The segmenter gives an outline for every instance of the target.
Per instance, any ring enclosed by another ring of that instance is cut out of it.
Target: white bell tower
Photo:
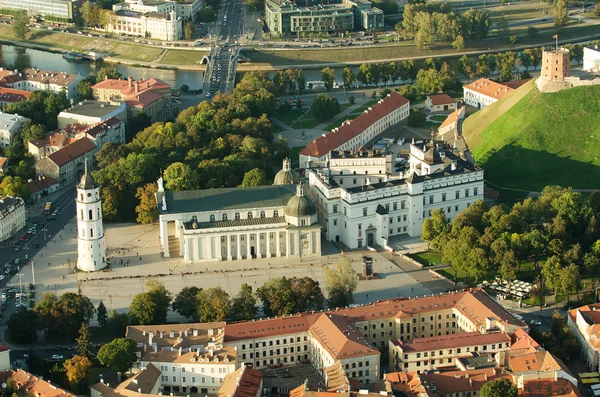
[[[76,208],[78,239],[78,253],[77,268],[83,271],[97,271],[106,267],[104,234],[103,230],[101,200],[99,192],[99,187],[93,178],[88,172],[86,158],[85,165],[85,171],[77,187]]]

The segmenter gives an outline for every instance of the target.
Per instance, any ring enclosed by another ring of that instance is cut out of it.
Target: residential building
[[[75,124],[79,124],[83,126],[89,126],[98,124],[114,117],[124,122],[127,122],[127,108],[125,102],[103,102],[91,100],[85,100],[75,104],[70,108],[59,113],[57,120],[59,129],[65,129],[68,125]]]
[[[313,162],[307,172],[311,196],[315,203],[318,217],[324,236],[330,241],[342,242],[352,249],[376,244],[386,248],[391,237],[399,235],[420,236],[423,222],[436,209],[442,209],[448,218],[452,219],[474,202],[483,199],[484,185],[484,171],[467,160],[461,153],[446,145],[435,142],[426,142],[421,144],[411,144],[407,171],[391,172],[392,157],[387,153],[375,151],[365,152],[350,152],[330,151],[327,162]]]
[[[228,188],[173,192],[164,190],[162,178],[158,182],[157,204],[159,213],[160,235],[164,256],[183,256],[186,263],[194,263],[204,260],[235,260],[271,257],[315,257],[321,255],[320,226],[317,221],[314,203],[305,195],[303,185],[278,185],[241,188]]]
[[[496,102],[512,92],[519,87],[527,82],[529,80],[519,80],[511,82],[499,83],[486,78],[482,78],[474,82],[463,86],[464,98],[464,102],[468,105],[481,109],[491,104]]]
[[[347,120],[339,127],[313,141],[300,152],[299,163],[299,168],[304,169],[309,167],[310,161],[321,160],[328,160],[330,151],[349,151],[356,150],[374,139],[389,128],[408,118],[410,110],[410,101],[396,92],[392,92],[382,99],[378,103],[367,109],[359,116],[353,120]]]
[[[2,175],[7,171],[8,167],[8,159],[5,157],[0,157],[0,175]]]
[[[382,392],[376,393],[368,391],[370,390],[364,389],[358,390],[354,392],[350,391],[342,392],[322,391],[319,389],[315,390],[311,390],[304,384],[291,390],[289,396],[292,397],[381,397],[387,395],[387,393]]]
[[[129,10],[142,13],[156,13],[167,14],[176,9],[175,2],[173,1],[147,0],[125,0],[124,2],[118,3],[113,5],[113,11],[124,10]]]
[[[477,331],[414,339],[390,341],[389,357],[390,367],[397,371],[412,372],[431,371],[456,366],[455,361],[462,357],[470,357],[474,355],[487,355],[494,356],[499,352],[509,350],[511,339],[509,335],[503,332],[493,333],[481,333]],[[433,331],[437,325],[441,327],[440,319],[437,324],[432,322],[421,326],[423,330],[429,327]]]
[[[180,17],[188,21],[194,21],[198,13],[203,7],[205,3],[204,0],[185,0],[183,1],[179,1],[175,2],[176,9],[176,13],[177,17]]]
[[[7,87],[0,87],[0,110],[4,111],[6,107],[10,105],[29,100],[30,92],[24,90],[20,90]]]
[[[59,93],[64,91],[68,99],[74,99],[78,98],[77,85],[83,79],[82,75],[63,72],[56,72],[49,70],[42,70],[31,67],[16,75],[8,76],[1,80],[5,85],[14,89],[29,91],[43,90],[47,90]]]
[[[225,376],[216,396],[219,397],[261,397],[263,390],[263,379],[261,371],[255,370],[248,366],[242,365],[240,368]]]
[[[600,52],[597,45],[592,47],[584,47],[583,52],[584,50],[583,59],[583,70],[588,72],[595,73],[600,73]]]
[[[30,15],[37,15],[57,17],[66,20],[72,20],[77,8],[81,3],[75,0],[0,0],[0,8],[11,10],[25,10]]]
[[[437,95],[430,95],[426,97],[425,103],[426,109],[432,112],[455,111],[457,107],[457,102],[453,98],[446,94],[439,94]]]
[[[50,177],[57,180],[61,187],[71,184],[78,180],[84,172],[84,163],[86,159],[92,165],[95,159],[95,155],[98,151],[98,147],[88,137],[83,137],[63,147],[48,155],[39,158],[36,162],[36,174],[40,176]]]
[[[283,35],[297,35],[316,32],[323,33],[343,32],[358,29],[378,29],[384,27],[384,15],[381,10],[373,6],[371,2],[366,0],[345,0],[341,3],[320,3],[313,5],[301,5],[296,2],[288,0],[266,0],[265,5],[265,21],[271,32]]]
[[[34,140],[28,142],[28,152],[37,160],[47,156],[61,149],[71,143],[75,141],[75,139],[69,137],[67,133],[57,132],[59,133],[51,133],[47,135],[42,139]]]
[[[443,137],[446,134],[450,132],[455,132],[457,133],[452,135],[461,135],[462,127],[462,123],[466,114],[466,107],[461,107],[450,114],[438,128],[438,135]],[[443,140],[447,140],[444,137]]]
[[[91,397],[131,397],[158,396],[161,394],[162,386],[160,381],[161,373],[154,365],[149,364],[135,374],[113,388],[101,378],[100,382],[90,386],[90,391]]]
[[[20,130],[23,123],[29,119],[19,115],[6,113],[0,111],[0,147],[6,147],[12,143],[12,137]]]
[[[25,213],[25,203],[21,198],[3,197],[0,200],[0,241],[5,241],[15,236],[18,231],[24,228],[26,224]],[[2,355],[0,352],[0,365],[2,362]]]
[[[35,179],[28,181],[28,186],[30,194],[30,199],[35,203],[39,203],[49,194],[59,190],[60,186],[59,182],[55,179],[50,177],[41,176],[37,176]]]
[[[148,1],[134,0],[120,3],[112,5],[114,14],[110,22],[106,27],[107,31],[121,34],[125,34],[144,37],[148,37],[153,39],[169,41],[175,41],[181,39],[183,32],[183,18],[176,15],[176,9],[175,2]]]
[[[178,106],[174,105],[171,96],[171,88],[168,84],[161,80],[152,78],[148,79],[142,78],[136,81],[130,77],[126,80],[110,79],[97,83],[92,87],[94,96],[97,100],[107,102],[124,102],[128,110],[128,115],[132,116],[140,112],[144,113],[151,118],[152,122],[163,121],[172,119],[178,113]]]
[[[597,371],[599,367],[600,355],[600,303],[596,303],[583,306],[570,310],[567,317],[567,325],[576,337],[582,349],[582,355],[585,359],[587,366],[593,371]]]
[[[76,140],[85,137],[89,138],[100,150],[105,143],[110,142],[121,144],[125,144],[125,123],[116,117],[112,117],[107,120],[91,126],[78,132],[75,136]]]

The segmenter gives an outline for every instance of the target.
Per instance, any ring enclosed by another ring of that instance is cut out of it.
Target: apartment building
[[[115,103],[90,100],[86,100],[74,104],[71,108],[65,110],[59,113],[57,120],[59,129],[65,129],[68,125],[77,124],[84,126],[89,126],[104,122],[113,117],[125,122],[127,121],[127,108],[125,102],[115,102]]]
[[[529,79],[520,80],[502,83],[498,83],[492,80],[486,78],[482,78],[464,86],[463,87],[463,92],[464,102],[468,105],[481,109],[496,102],[512,92],[522,85],[526,83]]]
[[[49,177],[58,181],[61,187],[73,183],[83,175],[84,167],[84,163],[86,160],[92,165],[95,160],[95,155],[99,149],[91,139],[84,137],[65,146],[46,156],[36,159],[36,174],[43,177]]]
[[[179,40],[183,32],[183,18],[176,13],[176,3],[171,1],[151,1],[130,0],[119,3],[113,5],[114,14],[110,24],[106,26],[107,31],[124,34],[147,37],[154,39],[169,41]]]
[[[106,142],[111,142],[119,144],[125,144],[125,122],[115,117],[111,117],[105,121],[99,123],[88,127],[79,132],[75,136],[76,139],[80,139],[85,137],[90,139],[100,150]]]
[[[2,197],[0,200],[0,241],[5,241],[11,238],[20,230],[24,228],[26,224],[25,213],[25,204],[22,198],[16,197],[17,198],[9,197]]]
[[[12,143],[12,137],[21,129],[22,123],[30,119],[14,114],[4,113],[0,111],[0,147],[6,147]]]
[[[28,100],[30,95],[28,91],[23,90],[19,90],[7,87],[0,87],[0,110],[5,111],[6,107],[10,105]]]
[[[567,324],[570,329],[578,340],[582,349],[582,354],[586,361],[587,366],[593,371],[598,370],[600,358],[600,303],[596,303],[583,306],[570,310],[567,317]]]
[[[35,15],[50,16],[64,19],[65,20],[72,20],[77,8],[80,4],[80,2],[75,0],[0,0],[0,8],[12,10],[25,10],[30,15]]]
[[[407,118],[410,111],[410,101],[396,92],[392,92],[365,111],[359,116],[353,120],[347,120],[339,127],[313,141],[299,153],[299,168],[304,169],[309,168],[310,161],[327,161],[331,151],[354,151],[365,145],[387,129]]]
[[[50,70],[43,70],[33,67],[25,69],[19,73],[5,77],[1,80],[3,84],[14,89],[27,91],[46,90],[52,91],[57,93],[64,92],[68,99],[78,99],[77,85],[83,78],[80,74],[76,74],[63,72],[57,72]]]

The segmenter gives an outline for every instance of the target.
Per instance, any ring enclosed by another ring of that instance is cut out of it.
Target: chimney
[[[106,74],[104,77],[104,81],[107,81],[108,80],[108,76]]]
[[[133,87],[133,79],[130,75],[128,78],[128,85],[129,87]]]
[[[139,92],[139,84],[137,81],[135,84],[135,91],[136,93]]]
[[[140,388],[138,388],[138,393],[142,393],[142,389]]]
[[[191,332],[193,332],[193,336],[198,336],[198,331],[199,330],[195,329]]]
[[[178,352],[178,356],[181,356],[182,354],[182,348],[180,345]]]
[[[133,383],[137,385],[138,384],[138,380],[139,379],[135,378],[131,381],[133,381]]]
[[[473,387],[473,384],[472,379],[469,379],[469,383],[470,387]]]
[[[172,330],[170,330],[169,334],[170,338],[173,338],[174,336],[174,331]]]

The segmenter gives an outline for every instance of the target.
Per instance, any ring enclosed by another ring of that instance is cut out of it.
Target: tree
[[[77,92],[79,96],[80,99],[93,99],[93,92],[92,87],[93,83],[87,78],[85,79],[80,81],[77,86]]]
[[[509,38],[509,43],[512,44],[516,44],[518,41],[518,36],[514,35],[510,35]]]
[[[426,120],[426,116],[424,112],[418,109],[415,109],[411,110],[408,118],[408,122],[407,122],[409,126],[422,126],[425,124]]]
[[[66,292],[59,297],[52,293],[44,293],[41,298],[36,304],[34,309],[40,317],[41,321],[48,333],[54,335],[60,335],[67,338],[73,338],[83,324],[87,325],[93,316],[95,309],[89,298],[77,293]]]
[[[348,97],[348,101],[350,105],[354,105],[355,101],[355,97],[352,95]]]
[[[97,3],[86,0],[80,9],[81,16],[85,23],[89,27],[94,27],[100,24],[101,15],[102,11],[101,7]]]
[[[438,208],[432,211],[431,216],[425,219],[422,226],[422,239],[428,242],[428,247],[429,245],[435,250],[441,249],[442,241],[449,231],[449,222],[443,210]]]
[[[108,319],[107,327],[111,332],[113,338],[125,336],[126,328],[129,324],[129,316],[125,313],[118,313],[114,310],[111,310],[109,314]]]
[[[234,298],[232,304],[231,309],[231,313],[234,319],[238,321],[241,320],[252,320],[256,316],[257,308],[257,302],[256,298],[253,293],[252,287],[246,283],[242,283],[239,294]]]
[[[555,3],[555,11],[554,24],[560,31],[563,27],[567,25],[569,18],[567,7],[567,0],[557,0]]]
[[[416,87],[419,92],[426,94],[434,94],[442,91],[444,84],[444,79],[440,72],[433,68],[426,70],[422,69],[418,71],[417,78]]]
[[[139,204],[135,207],[135,211],[137,214],[137,222],[143,224],[150,224],[158,218],[158,209],[155,195],[158,191],[158,187],[156,183],[149,183],[141,187],[137,187],[136,198],[140,200]]]
[[[321,80],[323,81],[325,89],[329,92],[331,91],[335,83],[335,70],[329,67],[327,67],[321,70]]]
[[[214,22],[217,18],[217,14],[214,9],[212,5],[205,5],[197,14],[197,18],[195,19],[199,22],[204,23],[209,23]]]
[[[254,168],[244,174],[244,178],[241,187],[247,187],[260,186],[267,185],[267,182],[265,174],[263,170],[259,168]]]
[[[532,37],[537,37],[539,31],[537,27],[533,26],[529,26],[527,30],[527,34],[528,36],[534,38]]]
[[[8,320],[7,325],[8,331],[12,340],[19,344],[33,344],[37,339],[37,332],[40,328],[38,314],[33,310],[26,309],[14,312]]]
[[[460,72],[464,77],[474,77],[475,69],[475,61],[467,55],[463,55],[459,60],[458,65],[458,69]]]
[[[518,393],[517,388],[513,385],[511,381],[505,378],[487,382],[482,387],[479,393],[480,397],[517,397]]]
[[[500,264],[499,273],[503,280],[509,281],[509,283],[516,279],[516,270],[515,270],[518,265],[518,261],[515,254],[513,250],[510,250],[505,252],[500,260]]]
[[[23,12],[18,12],[15,16],[13,20],[14,21],[13,28],[13,32],[17,40],[26,40],[29,32],[29,27],[27,26],[29,23],[29,19],[26,11],[21,11]]]
[[[314,100],[311,106],[311,110],[315,116],[319,120],[326,120],[330,118],[336,114],[340,112],[340,105],[337,99],[329,96],[325,94],[319,94]]]
[[[79,336],[76,340],[77,344],[76,349],[80,356],[90,359],[94,356],[93,355],[90,349],[91,347],[91,343],[90,339],[91,337],[91,333],[89,327],[83,322],[79,331]]]
[[[562,268],[559,257],[555,255],[548,258],[542,269],[542,273],[546,286],[554,291],[554,297],[555,301],[558,294],[562,289],[561,276],[561,272]]]
[[[103,302],[104,301],[100,301],[97,308],[97,320],[99,324],[102,328],[106,327],[108,320],[107,310]]]
[[[198,294],[202,289],[195,286],[191,286],[189,287],[185,287],[178,293],[173,301],[172,306],[173,310],[177,312],[188,319],[192,320],[196,322],[199,321],[197,316]]]
[[[231,300],[229,295],[221,287],[216,287],[200,291],[197,296],[198,300],[197,309],[197,316],[200,322],[206,322],[225,321],[229,314],[231,307]]]
[[[26,182],[18,176],[6,176],[0,184],[0,191],[2,192],[3,196],[20,197],[28,201],[30,195],[29,189]]]
[[[63,364],[69,384],[73,387],[77,385],[89,375],[91,371],[91,366],[92,364],[88,357],[79,355],[75,355],[73,358],[65,360]]]
[[[333,266],[325,266],[324,269],[326,282],[326,286],[329,292],[329,307],[343,307],[347,306],[353,302],[352,294],[356,290],[357,284],[357,278],[352,266],[352,261],[344,255],[342,255],[334,262]]]
[[[120,79],[122,78],[122,74],[115,68],[117,67],[103,67],[98,71],[97,76],[97,81],[103,81],[107,79]]]
[[[127,372],[137,360],[136,349],[136,342],[130,339],[122,338],[116,338],[109,343],[102,346],[99,351],[97,357],[100,363],[105,366],[112,369],[116,372],[120,374]]]
[[[465,47],[465,43],[464,39],[462,35],[457,35],[455,40],[452,42],[452,46],[455,50],[460,51],[462,51]]]
[[[180,162],[175,162],[168,166],[164,173],[165,184],[165,188],[170,191],[182,191],[194,189],[196,185],[197,175],[195,171],[187,164]]]
[[[579,268],[576,264],[572,263],[570,265],[562,269],[559,276],[560,278],[560,284],[562,292],[567,293],[567,300],[570,301],[570,296],[571,292],[576,291],[577,295],[577,299],[579,300],[580,281],[580,275]]]
[[[283,277],[279,278],[273,278],[257,289],[257,295],[262,302],[263,306],[263,313],[268,316],[277,316],[288,315],[309,310],[317,310],[323,307],[324,299],[321,290],[317,282],[307,277],[299,278],[294,277],[292,278]]]
[[[167,312],[171,299],[171,294],[164,286],[164,285],[156,281],[148,281],[146,284],[148,291],[134,296],[130,304],[130,314],[143,325],[156,324],[161,324],[166,323]]]
[[[193,40],[193,35],[195,30],[194,25],[192,22],[186,22],[184,26],[184,31],[185,39],[189,41]]]
[[[510,30],[508,27],[508,21],[505,14],[504,14],[500,17],[497,28],[500,37],[506,37],[510,34]]]
[[[343,69],[342,77],[344,86],[346,89],[350,89],[355,80],[355,76],[353,72],[350,68],[347,67]]]

